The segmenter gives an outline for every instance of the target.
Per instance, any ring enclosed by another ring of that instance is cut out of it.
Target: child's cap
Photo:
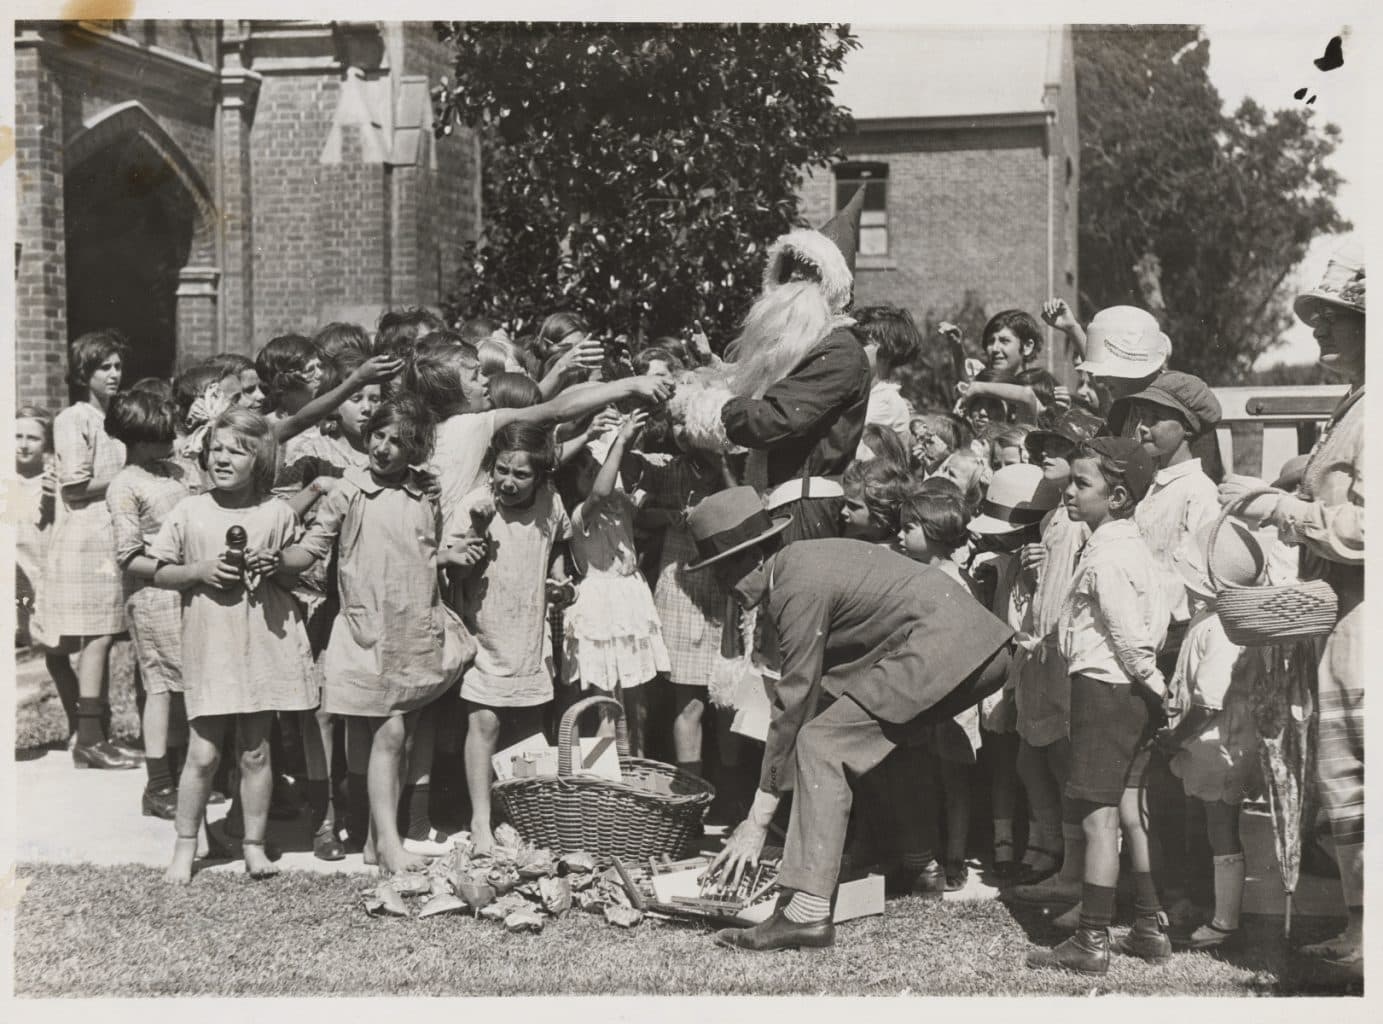
[[[1084,442],[1085,446],[1099,455],[1114,462],[1124,474],[1127,485],[1135,500],[1141,500],[1151,486],[1156,470],[1152,457],[1137,439],[1105,436],[1093,438]]]
[[[1104,421],[1098,416],[1083,407],[1073,406],[1047,428],[1040,428],[1029,431],[1025,438],[1025,445],[1030,455],[1036,458],[1045,445],[1055,439],[1072,445],[1076,445],[1096,435]]]
[[[1242,522],[1227,518],[1215,542],[1213,563],[1216,579],[1221,585],[1254,586],[1260,582],[1266,569],[1265,554],[1251,532]],[[1209,577],[1210,541],[1216,525],[1210,521],[1188,536],[1172,555],[1172,563],[1180,574],[1187,588],[1200,597],[1214,599],[1216,592]]]
[[[1166,365],[1171,353],[1171,341],[1161,330],[1155,317],[1146,310],[1130,306],[1113,306],[1099,311],[1087,327],[1087,359],[1077,366],[1078,370],[1102,377],[1137,379],[1151,376]]]
[[[1112,405],[1109,416],[1109,428],[1116,433],[1120,433],[1134,402],[1148,403],[1172,410],[1185,420],[1193,433],[1199,437],[1220,422],[1222,409],[1211,389],[1199,378],[1188,373],[1168,370],[1159,375],[1156,380],[1138,393],[1118,400]]]
[[[979,514],[969,524],[968,528],[973,534],[1004,534],[1020,530],[1040,522],[1046,513],[1057,507],[1061,499],[1061,490],[1045,476],[1040,467],[1029,464],[1017,464],[1003,467],[994,474],[980,508]]]

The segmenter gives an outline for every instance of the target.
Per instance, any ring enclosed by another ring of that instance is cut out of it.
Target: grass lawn
[[[1026,971],[1021,962],[1029,943],[1056,940],[1039,913],[1020,918],[999,902],[931,903],[913,899],[890,902],[887,915],[844,925],[832,950],[765,955],[719,950],[704,929],[650,921],[628,932],[581,913],[571,913],[538,935],[509,935],[498,925],[461,916],[403,920],[367,918],[358,895],[373,882],[366,876],[327,876],[293,873],[259,884],[234,875],[199,875],[186,890],[167,887],[154,868],[23,865],[18,874],[30,881],[15,922],[15,992],[21,996],[249,995],[262,996],[652,994],[785,995],[1085,995],[1094,994],[1279,995],[1311,988],[1293,970],[1280,938],[1280,920],[1248,919],[1245,952],[1220,957],[1182,953],[1162,967],[1116,956],[1108,978],[1097,980]],[[1330,922],[1306,919],[1295,924],[1295,942],[1312,941],[1329,934]]]

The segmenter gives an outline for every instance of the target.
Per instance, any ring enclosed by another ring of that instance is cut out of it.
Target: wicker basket
[[[701,823],[715,793],[707,781],[661,762],[629,756],[627,731],[620,702],[599,696],[580,700],[565,712],[560,723],[558,747],[558,775],[497,782],[492,788],[492,801],[501,818],[513,825],[528,842],[562,852],[587,851],[605,865],[614,857],[641,861],[664,856],[682,857],[699,834]],[[616,743],[623,781],[616,782],[603,777],[572,773],[573,748],[578,742],[576,722],[581,713],[599,706],[609,706],[616,711]],[[665,780],[671,795],[655,793],[634,783],[659,777]]]
[[[1228,517],[1243,508],[1256,497],[1279,492],[1269,488],[1248,493],[1223,509],[1211,533],[1207,555],[1207,570],[1212,589],[1216,592],[1216,609],[1227,636],[1234,643],[1241,646],[1270,646],[1291,641],[1325,636],[1335,627],[1338,617],[1338,601],[1334,589],[1324,580],[1310,580],[1286,585],[1242,586],[1219,580],[1214,571],[1214,550],[1221,528]]]

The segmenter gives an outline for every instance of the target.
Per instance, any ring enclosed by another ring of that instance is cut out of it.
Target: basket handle
[[[571,706],[563,715],[559,726],[558,749],[558,778],[569,778],[573,773],[573,748],[579,739],[576,727],[577,719],[586,711],[596,706],[609,705],[616,709],[616,747],[620,758],[629,758],[628,734],[622,704],[617,700],[603,696],[592,696],[579,701]]]
[[[1269,486],[1246,493],[1239,498],[1225,505],[1218,517],[1212,530],[1207,547],[1206,562],[1207,575],[1212,589],[1216,593],[1228,589],[1249,589],[1236,584],[1225,583],[1217,578],[1213,568],[1215,547],[1222,527],[1229,516],[1241,511],[1254,499],[1269,494],[1285,494],[1285,492]]]

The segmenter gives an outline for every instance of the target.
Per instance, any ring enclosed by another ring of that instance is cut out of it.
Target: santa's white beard
[[[831,310],[819,285],[808,280],[779,285],[768,290],[755,301],[745,319],[741,334],[729,345],[727,354],[732,359],[730,388],[737,396],[760,398],[770,386],[783,378],[808,355],[827,336],[834,325]]]

